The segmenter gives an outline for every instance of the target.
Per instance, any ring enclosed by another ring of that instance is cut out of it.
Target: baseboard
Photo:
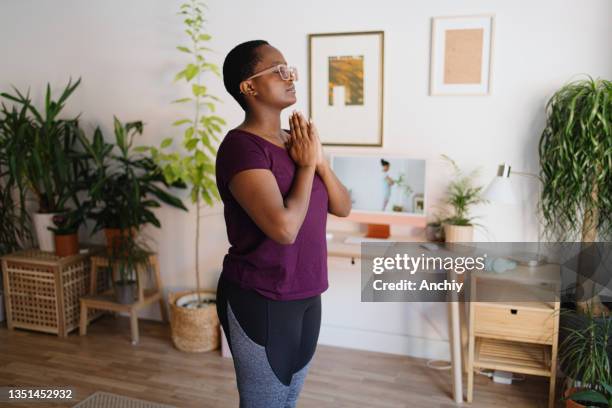
[[[319,336],[319,344],[356,349],[402,355],[420,358],[450,361],[450,350],[448,341],[444,340],[432,339],[396,334],[325,325],[322,324]]]

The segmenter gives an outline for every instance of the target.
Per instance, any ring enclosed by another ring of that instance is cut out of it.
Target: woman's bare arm
[[[329,211],[330,213],[339,217],[347,217],[350,213],[352,208],[352,204],[348,190],[346,188],[337,177],[325,159],[316,169],[317,172],[324,182],[328,192],[329,202]]]

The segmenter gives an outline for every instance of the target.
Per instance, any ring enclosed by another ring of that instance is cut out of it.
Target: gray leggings
[[[254,342],[245,332],[236,318],[228,301],[226,300],[228,324],[230,332],[228,338],[232,352],[240,399],[240,408],[291,408],[295,407],[312,359],[308,361],[304,367],[294,373],[288,386],[282,383],[274,372],[269,362],[265,347]]]

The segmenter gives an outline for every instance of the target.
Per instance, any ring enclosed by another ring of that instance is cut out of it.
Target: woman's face
[[[283,80],[278,72],[270,72],[244,82],[250,83],[250,87],[256,94],[250,96],[248,92],[246,97],[249,103],[262,104],[281,110],[294,104],[297,100],[295,87],[292,79],[287,80]],[[256,73],[279,64],[287,64],[287,62],[281,53],[275,48],[269,45],[262,45],[257,50],[261,59],[255,66],[253,73]]]

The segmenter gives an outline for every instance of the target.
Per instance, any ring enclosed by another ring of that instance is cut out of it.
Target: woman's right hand
[[[291,157],[298,166],[303,167],[315,167],[318,159],[318,149],[316,137],[309,130],[308,122],[302,114],[297,112],[293,112],[289,119],[290,129],[290,138],[287,143],[289,152]]]

